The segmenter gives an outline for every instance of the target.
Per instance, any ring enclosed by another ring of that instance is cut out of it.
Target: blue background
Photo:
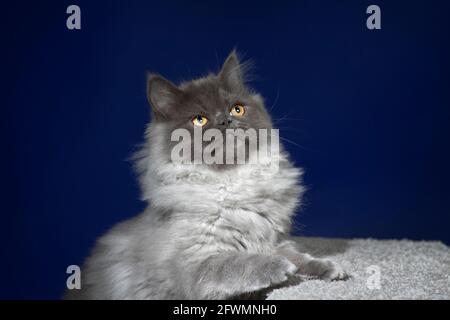
[[[32,1],[3,4],[1,22],[2,42],[1,189],[1,298],[59,298],[65,286],[66,267],[71,264],[81,264],[96,238],[117,222],[139,213],[145,205],[139,201],[139,189],[128,158],[141,140],[150,113],[145,96],[146,71],[159,72],[174,81],[195,77],[217,69],[234,46],[256,65],[253,86],[265,96],[274,118],[284,118],[280,125],[282,136],[294,142],[286,145],[297,163],[306,169],[305,182],[309,188],[304,209],[298,215],[295,232],[306,236],[400,238],[450,241],[450,161],[449,142],[450,132],[449,3],[445,1],[312,1],[256,3],[225,1],[190,4],[143,1]],[[69,31],[66,27],[66,8],[74,2],[82,9],[82,31]],[[366,28],[366,7],[374,2],[382,9],[382,30],[371,31]]]

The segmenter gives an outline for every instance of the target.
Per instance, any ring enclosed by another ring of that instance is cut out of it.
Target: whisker
[[[304,131],[289,127],[277,126],[276,129],[279,129],[283,131],[290,131],[300,133],[304,133]]]
[[[292,144],[302,149],[307,150],[308,150],[308,149],[300,145],[293,141],[286,138],[280,137],[280,139],[284,141]]]
[[[273,119],[274,122],[287,121],[306,121],[305,119],[299,118],[288,118],[287,116],[283,116],[285,117],[277,118]]]
[[[294,221],[292,225],[292,228],[295,233],[302,233],[302,234],[304,233],[306,229],[306,225],[302,224],[297,221]]]
[[[272,111],[278,101],[279,97],[279,89],[278,87],[277,92],[274,102],[270,108],[269,111],[270,112]]]

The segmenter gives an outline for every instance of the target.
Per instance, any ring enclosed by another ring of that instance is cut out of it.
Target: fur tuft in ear
[[[149,74],[147,84],[147,97],[148,101],[151,106],[156,118],[169,118],[181,97],[182,91],[175,85],[171,82],[163,77],[159,75],[153,74]]]

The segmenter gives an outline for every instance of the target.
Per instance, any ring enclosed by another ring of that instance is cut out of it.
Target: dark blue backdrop
[[[298,164],[306,168],[305,182],[310,188],[304,209],[299,215],[297,232],[308,236],[402,238],[450,241],[449,163],[450,53],[449,3],[445,1],[375,1],[382,9],[382,30],[370,31],[365,27],[367,1],[304,1],[293,3],[251,3],[224,1],[213,4],[208,1],[191,4],[144,1],[77,1],[34,2],[2,5],[2,102],[1,131],[2,141],[1,239],[2,241],[0,298],[58,298],[64,288],[66,265],[80,264],[97,237],[115,223],[140,212],[145,205],[138,200],[139,189],[127,158],[141,140],[149,114],[145,96],[146,70],[156,71],[175,81],[198,76],[210,70],[217,70],[229,51],[235,46],[256,64],[255,87],[266,97],[268,106],[274,104],[273,117],[285,119],[281,126],[282,136],[296,143],[286,145]],[[82,31],[66,30],[66,6],[77,3],[82,9]]]

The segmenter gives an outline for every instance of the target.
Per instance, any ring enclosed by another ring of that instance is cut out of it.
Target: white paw
[[[349,276],[341,266],[334,262],[330,260],[326,259],[315,259],[308,263],[309,274],[314,275],[318,277],[323,280],[329,281],[344,280],[349,278]]]
[[[282,258],[280,259],[276,259],[269,262],[266,271],[272,285],[281,283],[287,280],[289,275],[290,276],[296,273],[297,267],[286,258]]]
[[[339,265],[329,260],[327,260],[327,261],[329,265],[328,270],[327,270],[321,275],[321,279],[328,281],[331,281],[344,280],[349,278],[349,276],[345,270]]]

